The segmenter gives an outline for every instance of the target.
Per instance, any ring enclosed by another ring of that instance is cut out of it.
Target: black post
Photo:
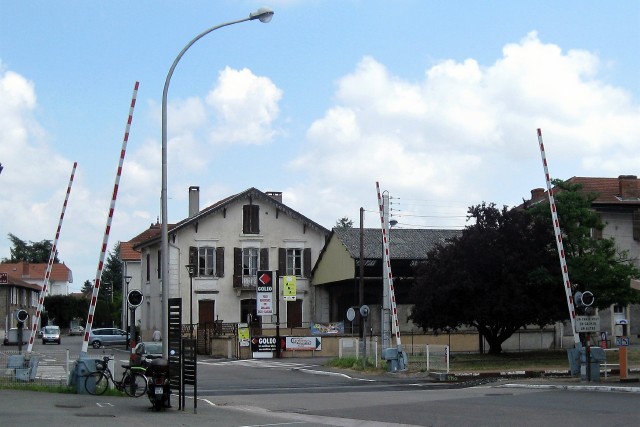
[[[133,349],[134,349],[136,345],[136,341],[135,316],[135,307],[130,307],[130,318],[129,333],[130,341],[129,346],[131,350],[130,351],[130,355],[129,357],[131,362],[133,355]]]
[[[360,207],[360,222],[359,263],[359,307],[362,307],[364,303],[364,230],[363,226],[364,218],[364,208]],[[359,325],[359,337],[363,340],[365,337],[365,328],[363,322],[362,316],[361,315]]]
[[[279,282],[278,271],[275,272],[276,292],[275,302],[276,306],[276,357],[281,358],[280,334],[280,322],[279,303],[279,299],[280,291]]]
[[[17,331],[18,347],[19,353],[22,353],[23,335],[23,330],[24,324],[22,321],[18,321],[17,324]]]
[[[590,334],[588,331],[586,334],[586,344],[585,355],[587,365],[586,366],[586,373],[587,381],[590,382],[591,380],[591,364],[590,357],[591,359],[590,352]]]

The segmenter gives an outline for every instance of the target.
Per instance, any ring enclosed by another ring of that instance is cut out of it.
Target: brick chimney
[[[281,203],[282,203],[282,192],[268,191],[265,194],[276,200]]]
[[[199,186],[189,186],[189,208],[188,217],[191,218],[199,213]]]
[[[545,197],[545,190],[542,188],[536,188],[531,190],[531,203],[536,203],[544,199]]]
[[[640,193],[638,190],[638,181],[637,176],[633,175],[621,175],[618,177],[619,183],[619,194],[622,199],[640,198]]]

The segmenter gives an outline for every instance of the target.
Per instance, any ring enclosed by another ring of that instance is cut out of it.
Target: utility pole
[[[358,301],[359,307],[362,307],[364,303],[364,224],[364,209],[362,206],[360,209],[360,216],[359,253],[359,289],[358,291],[359,299]],[[362,316],[361,316],[359,324],[359,335],[360,339],[365,339],[365,334]]]
[[[390,308],[389,291],[390,285],[389,280],[389,267],[385,261],[384,263],[385,258],[384,253],[384,246],[382,247],[383,252],[381,258],[383,261],[383,286],[382,317],[381,330],[382,348],[383,350],[390,347],[390,322],[391,324],[390,315]],[[389,195],[387,191],[385,191],[382,196],[383,204],[383,223],[382,225],[386,231],[388,237],[389,233]]]

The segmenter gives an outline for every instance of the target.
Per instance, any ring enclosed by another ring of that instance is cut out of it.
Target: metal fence
[[[450,353],[449,346],[445,345],[407,345],[402,347],[408,358],[408,368],[413,371],[415,371],[449,373],[450,365]]]
[[[339,358],[354,357],[358,359],[360,358],[361,347],[359,338],[341,338],[339,341]],[[378,344],[376,340],[372,340],[366,339],[366,355],[367,359],[372,360],[377,368],[379,364],[378,349]]]
[[[34,351],[30,353],[3,349],[0,352],[0,383],[4,386],[11,384],[32,383],[46,385],[67,385],[69,381],[69,374],[74,368],[75,361],[78,357],[78,353],[72,353],[68,350],[48,350],[45,352],[38,352]]]

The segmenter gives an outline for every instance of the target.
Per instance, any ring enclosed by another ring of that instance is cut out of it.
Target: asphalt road
[[[603,392],[606,388],[587,390],[575,379],[550,381],[547,387],[540,387],[540,381],[522,380],[512,384],[513,380],[459,384],[435,383],[424,378],[407,378],[389,374],[370,377],[348,372],[336,372],[322,365],[322,360],[296,359],[232,361],[200,357],[198,365],[198,400],[193,400],[193,390],[187,390],[186,406],[179,411],[177,398],[172,399],[173,408],[161,413],[152,412],[147,398],[105,397],[0,390],[0,423],[9,426],[29,424],[51,427],[75,425],[110,426],[140,425],[167,426],[265,426],[442,426],[637,426],[640,419],[637,393],[615,391]],[[114,353],[118,360],[126,360],[128,355],[124,348],[105,349],[107,354]],[[69,341],[81,343],[79,336],[63,339],[63,348]],[[102,350],[89,349],[90,354],[102,354]]]

